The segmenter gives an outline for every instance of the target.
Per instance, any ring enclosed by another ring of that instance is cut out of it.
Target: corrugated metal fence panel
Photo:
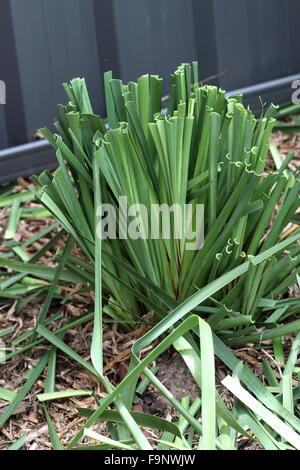
[[[251,0],[117,0],[0,0],[0,78],[7,83],[7,104],[0,107],[0,148],[22,144],[32,141],[33,135],[38,128],[45,125],[50,126],[56,114],[56,102],[66,101],[62,83],[76,76],[85,76],[90,90],[95,111],[103,114],[105,110],[102,88],[102,75],[105,70],[113,69],[115,76],[127,81],[149,72],[167,77],[181,61],[199,60],[200,66],[200,77],[205,78],[221,72],[227,72],[212,82],[228,90],[294,74],[300,71],[300,49],[298,45],[298,19],[300,15],[300,2],[296,0]],[[262,96],[265,101],[274,99],[280,103],[290,99],[291,91],[287,85]],[[258,98],[251,98],[259,104]]]
[[[228,70],[227,74],[220,79],[220,83],[226,90],[254,84],[285,76],[291,75],[299,71],[300,49],[297,43],[293,41],[293,17],[299,17],[300,11],[300,3],[296,0],[287,0],[283,2],[271,0],[251,0],[251,2],[244,0],[213,0],[215,21],[215,34],[217,47],[218,65],[219,71]]]
[[[163,76],[168,76],[180,63],[195,60],[196,55],[195,34],[193,20],[193,1],[172,0],[172,4],[167,0],[156,2],[152,0],[113,0],[115,22],[121,74],[125,81],[136,79],[136,77],[149,72]]]
[[[11,0],[11,10],[15,39],[25,117],[27,138],[30,140],[35,131],[42,125],[51,123],[56,115],[55,103],[65,99],[62,83],[76,76],[85,76],[94,99],[96,106],[99,111],[101,98],[99,93],[101,76],[98,57],[98,53],[92,0],[25,0]]]
[[[6,101],[7,105],[0,105],[1,110],[5,117],[5,125],[0,130],[1,135],[2,133],[1,144],[2,148],[4,147],[26,142],[27,138],[24,128],[24,121],[23,106],[19,76],[19,69],[17,60],[14,36],[14,29],[11,16],[10,4],[9,0],[3,0],[0,4],[0,79],[5,81],[7,94]]]
[[[6,119],[4,111],[4,106],[2,105],[0,105],[0,148],[3,148],[7,147],[8,143],[7,140],[7,136]]]

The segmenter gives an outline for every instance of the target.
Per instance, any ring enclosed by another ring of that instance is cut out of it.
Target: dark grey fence
[[[150,72],[166,76],[180,63],[197,59],[200,63],[201,78],[222,74],[211,81],[228,90],[237,89],[271,81],[258,89],[254,87],[246,90],[253,105],[259,105],[258,92],[266,102],[272,100],[281,103],[289,101],[291,94],[291,76],[300,73],[300,50],[297,37],[300,12],[300,2],[295,0],[142,0],[0,0],[0,79],[7,83],[7,105],[0,105],[0,150],[32,142],[38,128],[45,125],[51,126],[56,113],[55,104],[65,100],[62,83],[76,76],[82,76],[86,78],[96,112],[105,113],[102,91],[102,76],[104,71],[113,69],[114,75],[128,81],[144,73]],[[20,174],[26,175],[51,165],[53,157],[47,146],[39,143],[32,146],[0,151],[0,180],[11,179]]]

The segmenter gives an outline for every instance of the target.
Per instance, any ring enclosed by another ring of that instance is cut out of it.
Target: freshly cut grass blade
[[[91,396],[92,392],[88,391],[78,390],[66,390],[66,391],[47,393],[45,393],[37,395],[38,400],[41,402],[45,402],[57,400],[64,399],[72,397]]]
[[[201,390],[201,361],[200,357],[198,353],[185,338],[180,338],[173,343],[174,348],[179,352],[186,364],[192,376]],[[224,404],[222,400],[217,391],[216,392],[216,409],[218,417],[224,421],[230,427],[246,437],[251,438],[251,436],[245,432],[238,422],[230,412]]]
[[[45,280],[52,282],[55,276],[56,272],[56,268],[48,267],[41,265],[29,263],[23,263],[18,261],[8,260],[4,260],[0,259],[0,266],[8,267],[12,269],[17,272],[31,274],[36,277]],[[70,270],[65,270],[60,273],[59,280],[71,283],[77,283],[86,282],[86,278],[78,273],[71,272]]]
[[[294,371],[298,357],[300,348],[300,333],[298,333],[292,345],[291,351],[285,366],[281,383],[283,398],[283,406],[288,409],[291,414],[294,414],[294,408],[293,385],[293,377],[292,375]]]
[[[269,361],[268,360],[264,360],[262,364],[263,364],[263,366],[264,374],[270,386],[278,387],[279,385],[279,383],[275,374],[273,370]]]
[[[168,432],[176,437],[181,438],[182,436],[180,427],[173,423],[162,418],[145,413],[143,413],[132,411],[131,414],[139,426],[146,428],[159,430]],[[101,420],[108,422],[120,423],[124,423],[124,420],[117,411],[111,410],[106,410],[101,415]],[[90,410],[85,408],[78,408],[79,416],[85,417],[89,417],[93,414],[94,410]]]
[[[1,331],[0,332],[0,339],[5,337],[9,335],[14,332],[14,328],[7,328]]]
[[[0,389],[0,399],[9,402],[11,402],[16,398],[17,394],[17,393],[7,389],[1,388]]]
[[[21,214],[20,203],[20,199],[15,199],[12,204],[11,211],[8,223],[7,228],[4,235],[4,239],[9,240],[14,238],[16,233],[17,227]]]
[[[33,185],[30,190],[30,191],[23,192],[14,194],[0,199],[0,207],[4,207],[12,205],[16,200],[20,203],[32,201],[34,198],[35,200],[35,195],[37,191],[35,187]]]
[[[188,409],[189,413],[193,416],[195,416],[198,412],[201,406],[201,400],[198,396],[195,400],[190,407],[190,397],[188,396],[183,398],[181,401],[182,406],[183,406]],[[178,427],[182,434],[183,436],[186,431],[189,425],[187,421],[184,417],[180,415],[179,418],[178,423]],[[184,448],[184,447],[188,447],[187,445],[187,441],[184,439],[177,437],[175,440],[175,444],[180,445]],[[161,440],[166,440],[163,435]]]
[[[125,444],[119,441],[116,441],[109,438],[89,429],[84,429],[84,436],[97,441],[100,442],[107,444],[113,449],[130,450],[134,450],[134,447]]]
[[[300,419],[289,413],[275,397],[261,382],[251,371],[248,366],[244,364],[239,374],[239,380],[245,384],[252,394],[254,394],[259,402],[275,413],[283,419],[300,433]],[[215,334],[214,337],[214,346],[216,355],[230,370],[234,371],[239,364],[239,360],[235,356]]]
[[[288,442],[294,446],[298,450],[300,450],[300,435],[296,433],[293,429],[286,424],[275,415],[272,413],[258,401],[245,389],[241,386],[238,380],[228,376],[221,383],[229,390],[241,401],[274,430]]]
[[[100,236],[96,234],[95,237],[95,304],[94,325],[91,350],[91,359],[94,366],[98,373],[101,375],[103,374],[103,349],[102,332],[103,328],[102,321],[102,278],[101,274],[102,256],[102,245]],[[101,201],[100,173],[96,159],[94,159],[93,166],[93,173],[95,192],[94,200],[95,214],[95,231],[99,222],[101,222],[101,218],[98,213]]]
[[[138,396],[142,396],[144,394],[148,387],[150,383],[149,379],[146,377],[144,377],[139,384],[136,389],[136,391],[135,391]],[[157,367],[152,367],[150,370],[155,376],[158,371],[160,369]],[[137,399],[137,403],[138,401],[140,399]]]
[[[49,393],[53,393],[55,390],[56,367],[57,352],[57,348],[52,348],[50,352],[49,357],[47,368],[47,373],[44,386],[44,393],[48,394]]]
[[[44,412],[48,426],[50,438],[53,448],[53,450],[57,451],[58,450],[64,450],[64,449],[58,436],[52,421],[47,409],[45,405],[44,407]]]
[[[202,409],[202,419],[203,433],[200,442],[200,449],[211,450],[215,449],[216,429],[216,410],[215,405],[216,401],[215,392],[215,386],[214,373],[215,365],[213,345],[211,329],[208,324],[204,324],[200,330],[200,339],[201,355],[200,368],[199,372],[200,376],[196,382],[201,385]],[[185,348],[183,355],[186,362],[187,360],[190,366],[191,367],[200,365],[194,361],[190,355],[194,353],[193,349],[189,355]],[[175,344],[175,349],[181,348],[184,338],[180,338]],[[195,368],[193,376],[197,375]],[[205,378],[205,382],[201,379],[201,377]],[[205,350],[205,356],[203,353]]]
[[[34,255],[29,260],[32,264],[37,262],[52,246],[54,246],[57,241],[60,240],[65,233],[64,230],[62,230],[54,236],[49,242]],[[8,288],[24,278],[26,274],[21,273],[17,274],[4,281],[2,281],[0,285],[0,289],[3,290]],[[5,267],[11,267],[6,263]],[[17,268],[11,268],[18,272]],[[5,260],[0,258],[0,262]],[[28,263],[22,263],[24,264],[22,265],[26,264]],[[24,247],[26,246],[25,244]]]
[[[255,416],[252,412],[245,407],[239,400],[235,400],[235,407],[239,416],[239,419],[242,425],[249,427],[255,435],[256,438],[264,448],[266,450],[282,450],[279,442],[275,440],[273,436],[270,433],[263,425]]]
[[[27,437],[29,433],[29,431],[22,436],[15,442],[9,446],[6,450],[10,451],[14,451],[19,450],[23,447],[26,442]]]
[[[269,329],[259,333],[257,333],[240,338],[227,340],[226,343],[230,345],[236,345],[259,342],[260,343],[267,340],[281,337],[296,332],[300,331],[300,319],[282,326],[279,326],[273,329]]]

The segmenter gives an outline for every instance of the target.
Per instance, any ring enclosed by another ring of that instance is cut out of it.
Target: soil
[[[189,395],[193,402],[199,395],[199,389],[180,355],[172,349],[170,349],[157,360],[158,371],[156,376],[160,381],[176,399],[180,400],[184,397]],[[177,412],[167,400],[151,385],[142,397],[143,408],[146,413],[153,414],[162,417],[167,417],[171,415],[172,419],[177,418]]]

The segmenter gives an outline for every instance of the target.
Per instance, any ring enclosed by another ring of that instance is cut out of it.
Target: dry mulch
[[[281,155],[284,160],[286,155],[290,152],[294,153],[294,157],[289,166],[291,170],[295,171],[300,165],[300,133],[289,134],[285,134],[281,132],[278,132],[271,134],[270,142],[278,147]],[[271,156],[269,156],[267,169],[271,171],[275,170],[275,166]]]

